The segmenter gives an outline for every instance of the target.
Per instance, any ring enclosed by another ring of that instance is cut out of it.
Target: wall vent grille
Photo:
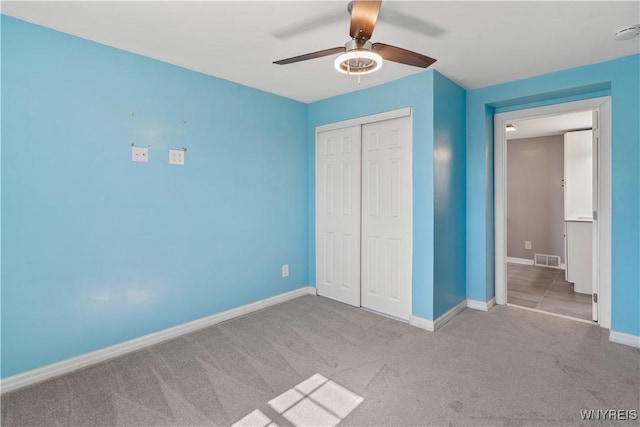
[[[561,269],[562,267],[560,261],[560,257],[555,255],[541,254],[536,253],[534,256],[534,265]]]

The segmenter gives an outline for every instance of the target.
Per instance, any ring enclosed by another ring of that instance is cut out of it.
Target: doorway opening
[[[590,322],[596,321],[603,327],[610,327],[610,195],[611,181],[610,158],[610,97],[588,100],[497,114],[494,121],[495,153],[495,234],[496,302],[559,316]]]

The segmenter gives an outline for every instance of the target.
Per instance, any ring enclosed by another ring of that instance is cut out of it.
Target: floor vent
[[[558,268],[558,269],[562,268],[560,261],[560,257],[555,255],[540,254],[536,253],[534,256],[534,265],[554,268]]]

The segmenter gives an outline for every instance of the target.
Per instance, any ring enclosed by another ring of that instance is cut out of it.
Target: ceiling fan
[[[274,62],[274,64],[284,65],[341,53],[335,60],[335,68],[342,73],[359,75],[371,73],[379,69],[384,59],[390,61],[423,68],[427,68],[436,61],[436,59],[405,49],[381,43],[371,43],[370,40],[376,24],[382,0],[356,0],[349,3],[348,9],[351,15],[350,33],[351,39],[342,47],[336,47],[280,60]]]

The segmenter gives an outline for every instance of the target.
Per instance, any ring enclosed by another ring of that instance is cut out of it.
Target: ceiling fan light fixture
[[[382,57],[376,53],[366,49],[355,49],[346,52],[340,55],[336,58],[334,63],[336,70],[344,74],[363,75],[373,73],[381,68],[383,61]]]

